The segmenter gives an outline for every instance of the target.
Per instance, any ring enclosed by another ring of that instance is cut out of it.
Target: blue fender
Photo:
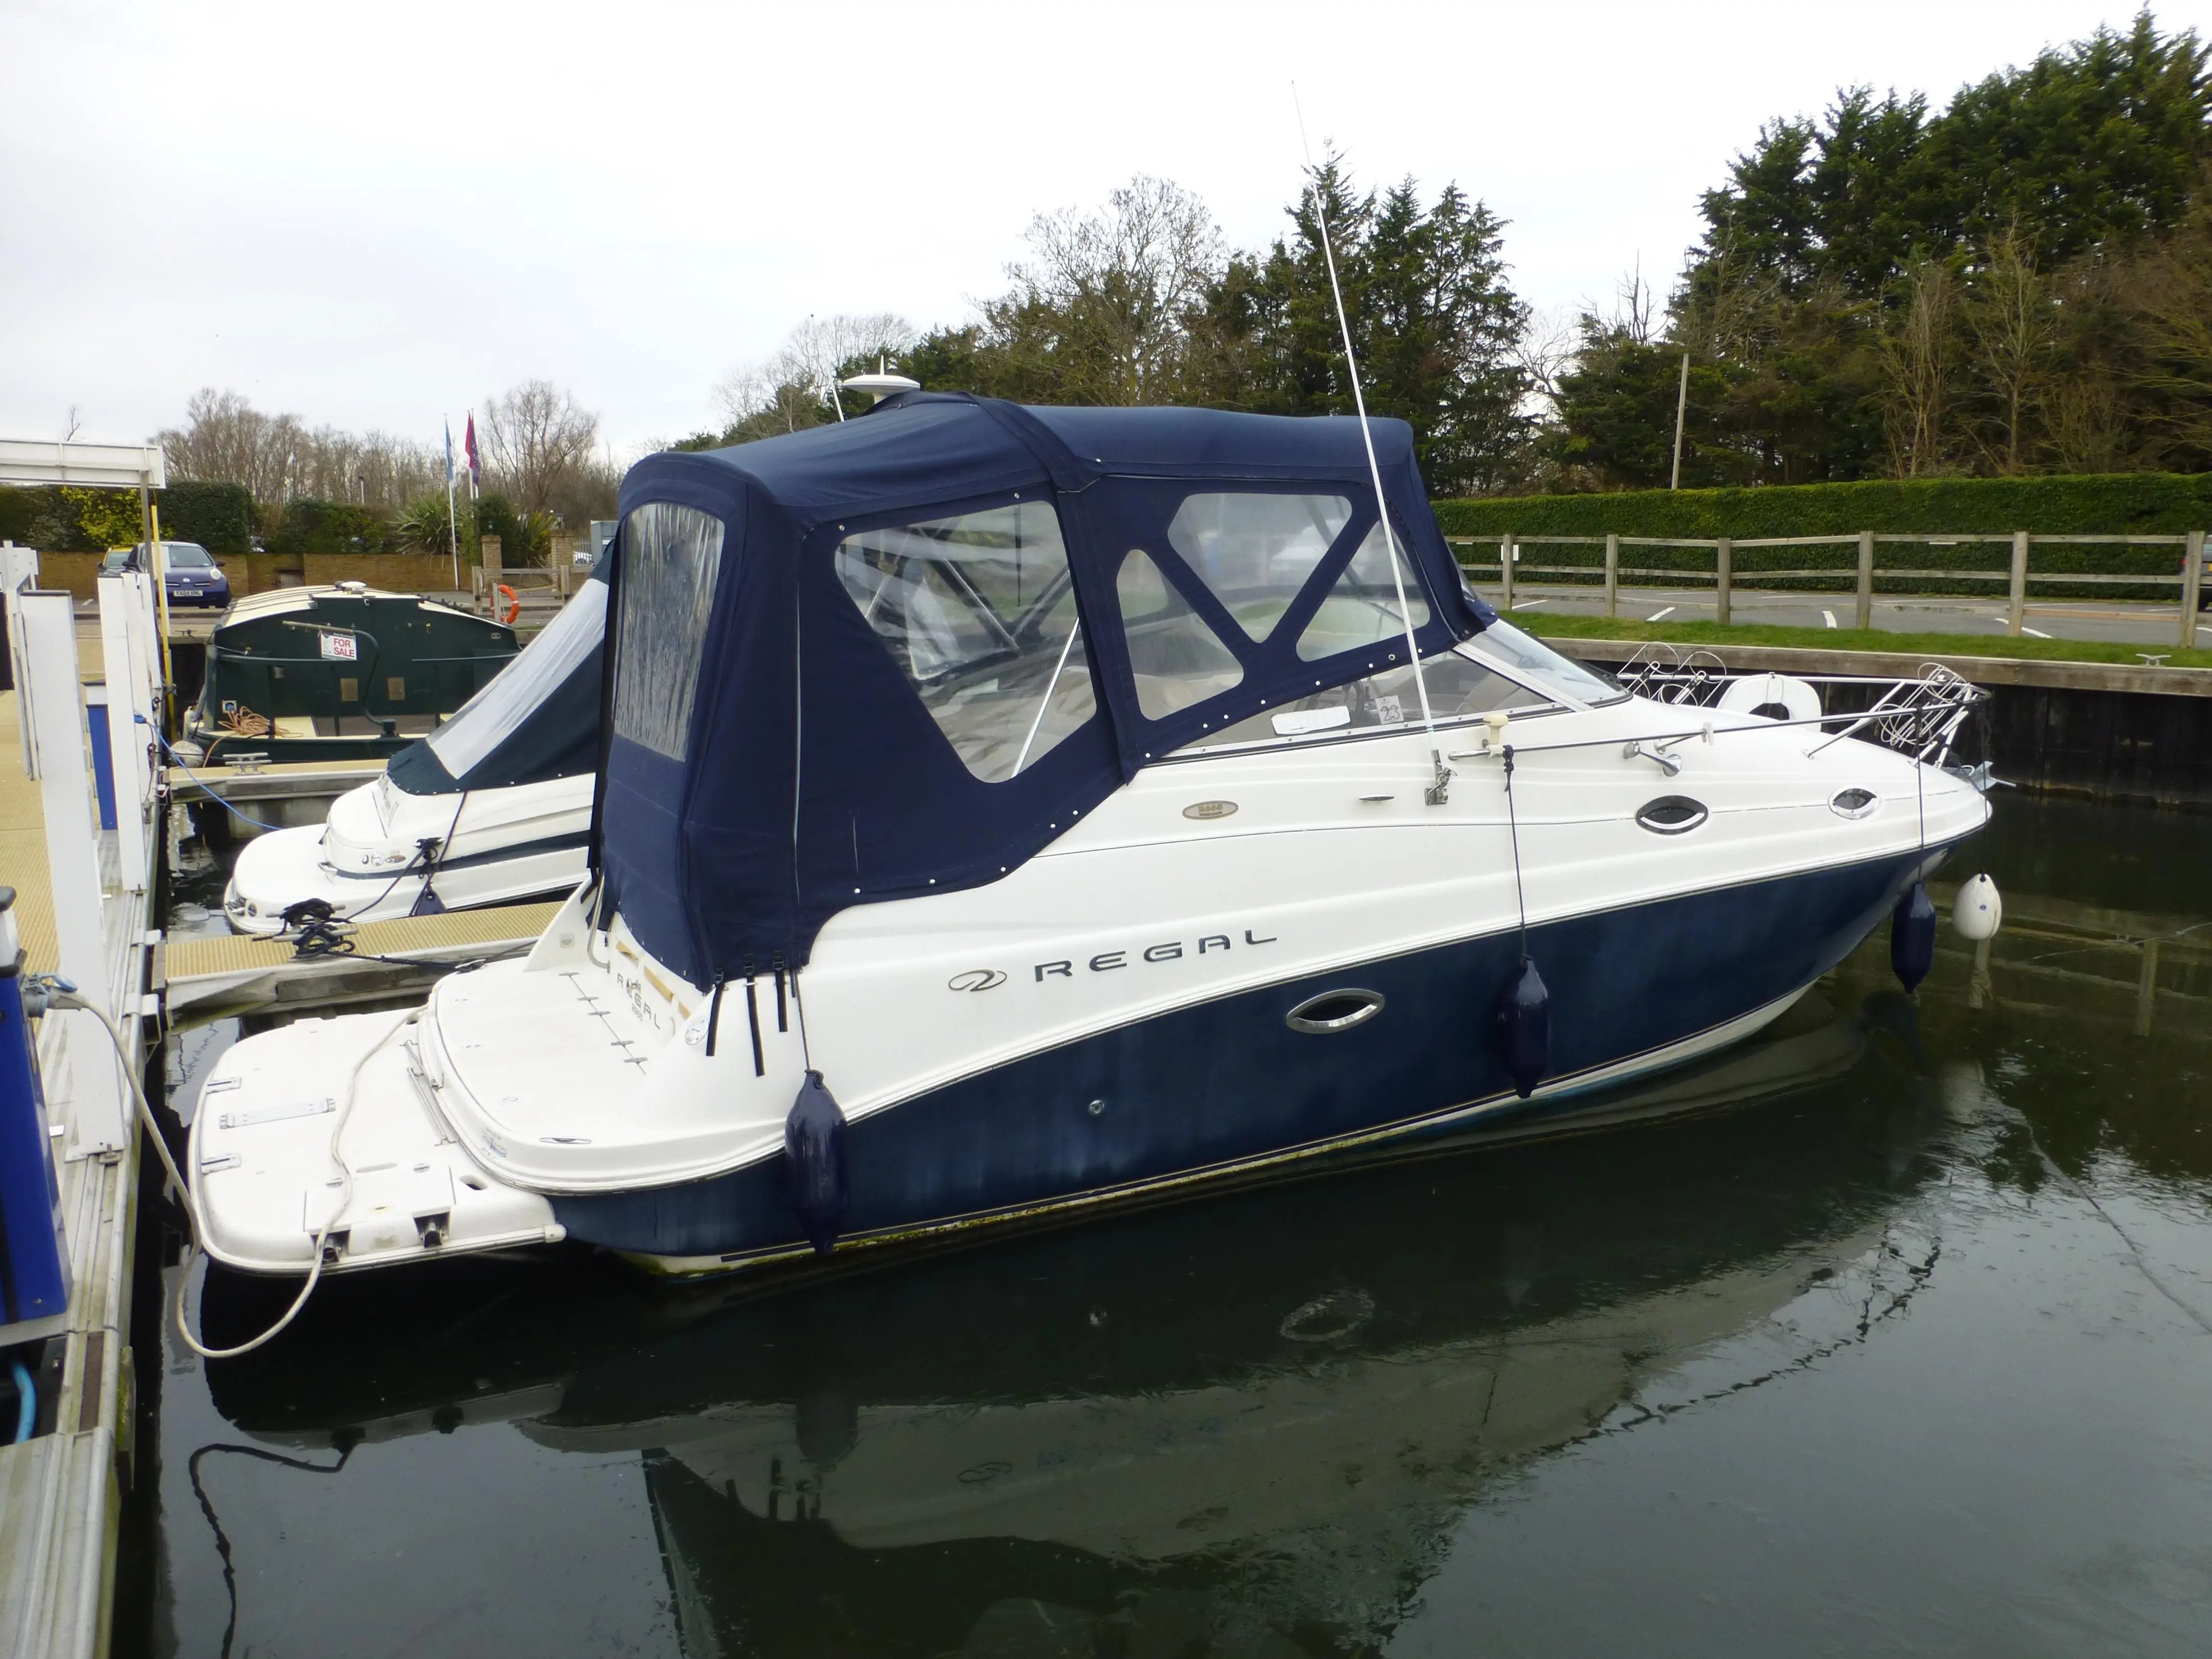
[[[849,1206],[849,1188],[845,1152],[847,1119],[824,1085],[820,1072],[809,1070],[786,1121],[785,1144],[788,1196],[805,1234],[818,1255],[830,1255],[839,1226]]]
[[[1533,961],[1523,957],[1519,974],[1499,998],[1496,1017],[1501,1059],[1520,1098],[1528,1098],[1549,1069],[1550,1032],[1547,990]]]
[[[1893,913],[1891,959],[1893,970],[1907,993],[1914,992],[1933,968],[1936,929],[1936,911],[1923,884],[1917,882],[1899,899]]]

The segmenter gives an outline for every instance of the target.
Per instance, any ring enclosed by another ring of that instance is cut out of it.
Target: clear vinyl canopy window
[[[1139,708],[1146,719],[1159,720],[1234,688],[1244,678],[1242,663],[1167,577],[1158,562],[1139,548],[1127,553],[1116,575],[1116,593]]]
[[[1418,577],[1407,561],[1401,544],[1396,548],[1396,579],[1392,573],[1392,546],[1379,520],[1364,538],[1361,545],[1297,640],[1297,653],[1301,660],[1311,661],[1370,646],[1426,625],[1431,615]]]
[[[1255,642],[1266,641],[1351,519],[1352,501],[1340,495],[1223,492],[1194,494],[1182,501],[1168,528],[1168,543]]]
[[[992,783],[1018,775],[1094,716],[1096,701],[1058,514],[1047,502],[1017,502],[975,512],[862,532],[844,538],[836,552],[836,570],[843,586],[972,775]]]
[[[705,632],[712,609],[726,529],[721,520],[698,510],[669,502],[647,502],[629,514],[622,539],[619,612],[615,641],[614,733],[678,762],[685,760]]]
[[[608,586],[604,581],[588,580],[546,628],[450,719],[431,733],[426,741],[439,762],[454,778],[462,778],[493,754],[604,641]]]

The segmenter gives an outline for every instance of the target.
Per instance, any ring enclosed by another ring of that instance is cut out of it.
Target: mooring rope
[[[1514,747],[1506,744],[1503,746],[1504,782],[1508,812],[1519,920],[1519,952],[1521,963],[1525,966],[1528,962],[1528,927],[1522,866],[1517,842],[1517,821],[1512,785],[1515,766]]]

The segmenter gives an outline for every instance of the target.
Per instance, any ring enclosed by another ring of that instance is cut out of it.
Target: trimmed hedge
[[[80,525],[76,507],[58,487],[0,488],[0,538],[44,551],[103,550],[106,544],[94,540]]]
[[[2212,474],[2130,473],[1992,479],[1944,478],[1669,491],[1656,490],[1437,501],[1434,508],[1446,535],[1496,537],[1504,533],[1753,538],[1859,532],[1930,533],[2165,534],[2212,528]]]
[[[281,526],[269,539],[269,551],[280,556],[291,557],[316,554],[375,553],[384,550],[388,528],[383,517],[370,508],[347,502],[302,498],[286,504]]]
[[[253,524],[253,497],[243,484],[210,482],[179,482],[157,494],[158,509],[164,538],[197,542],[219,558],[247,556]]]
[[[102,551],[143,539],[135,491],[0,487],[0,538],[46,551]],[[252,523],[253,498],[245,486],[219,483],[180,482],[155,494],[164,538],[199,543],[220,558],[247,554]]]

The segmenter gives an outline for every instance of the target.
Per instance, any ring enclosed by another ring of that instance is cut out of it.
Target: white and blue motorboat
[[[383,775],[335,799],[323,824],[270,830],[241,848],[224,896],[224,915],[235,932],[271,937],[307,921],[361,922],[563,896],[585,877],[598,757],[607,585],[596,570],[546,628],[448,720],[393,757]]]
[[[1666,703],[1577,666],[1503,621],[1466,586],[1429,508],[1404,424],[1305,419],[1170,409],[1028,409],[959,394],[909,392],[850,422],[704,454],[655,454],[629,473],[610,569],[605,720],[588,873],[527,957],[449,975],[419,1009],[296,1024],[240,1042],[218,1061],[191,1128],[192,1209],[206,1249],[232,1267],[286,1275],[572,1239],[684,1275],[1150,1197],[1398,1136],[1575,1124],[1592,1091],[1713,1051],[1765,1026],[1892,915],[1901,972],[1924,973],[1934,920],[1919,882],[1989,817],[1974,779],[1943,764],[1975,693],[1936,677],[1851,720]]]

